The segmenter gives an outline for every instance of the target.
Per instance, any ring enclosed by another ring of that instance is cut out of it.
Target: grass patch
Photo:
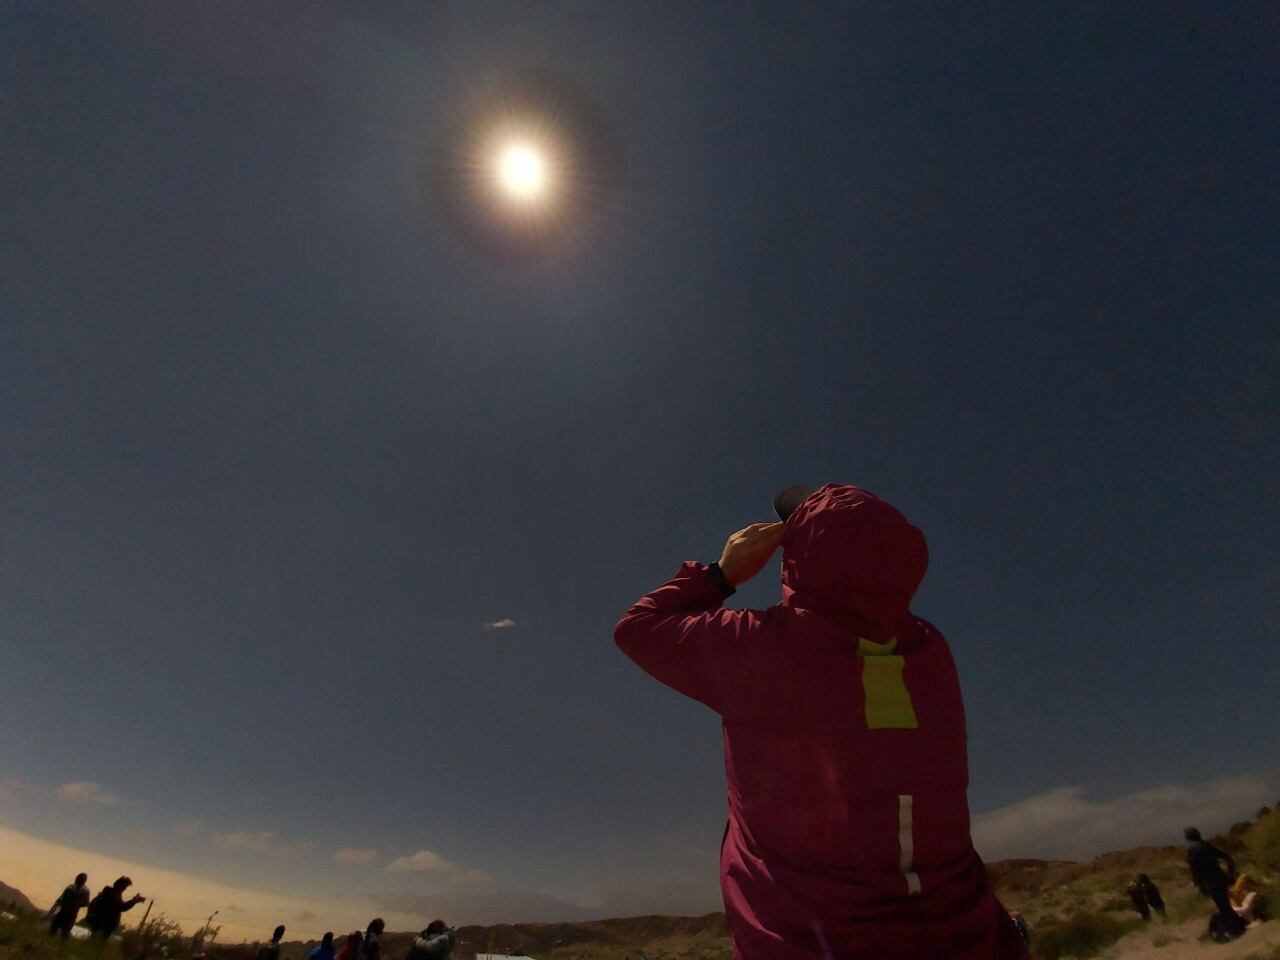
[[[1080,911],[1064,921],[1058,920],[1045,922],[1034,930],[1032,945],[1032,955],[1038,960],[1065,960],[1069,958],[1088,957],[1093,956],[1126,934],[1141,926],[1141,920],[1123,921],[1108,914]]]
[[[1246,845],[1257,863],[1272,871],[1280,871],[1280,811],[1263,816],[1246,836]]]

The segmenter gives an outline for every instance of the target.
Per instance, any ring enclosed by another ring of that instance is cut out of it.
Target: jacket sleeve
[[[706,567],[695,562],[684,562],[673,579],[632,604],[615,629],[615,643],[633,661],[657,680],[721,713],[742,674],[750,668],[750,639],[759,632],[760,615],[754,611],[734,611],[721,608],[724,599]]]

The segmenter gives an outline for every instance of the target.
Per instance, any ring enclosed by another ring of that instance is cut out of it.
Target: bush
[[[1070,957],[1087,957],[1092,956],[1138,926],[1141,921],[1122,921],[1108,915],[1081,911],[1065,921],[1051,921],[1038,926],[1032,932],[1032,954],[1039,960],[1059,960]]]
[[[1248,846],[1254,857],[1260,864],[1272,871],[1280,871],[1280,814],[1263,818],[1253,827],[1248,836]]]

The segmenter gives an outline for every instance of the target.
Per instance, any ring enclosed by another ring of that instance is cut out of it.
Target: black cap
[[[775,495],[773,502],[774,510],[780,520],[785,521],[789,516],[808,496],[818,488],[799,484],[785,487]]]

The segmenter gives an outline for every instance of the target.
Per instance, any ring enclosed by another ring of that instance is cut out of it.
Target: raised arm
[[[759,615],[751,611],[722,610],[723,601],[740,584],[759,571],[780,542],[782,524],[755,524],[731,536],[718,564],[683,563],[672,580],[641,598],[628,610],[615,628],[615,642],[631,659],[658,680],[722,713],[724,697],[745,665],[747,636],[759,625]]]

